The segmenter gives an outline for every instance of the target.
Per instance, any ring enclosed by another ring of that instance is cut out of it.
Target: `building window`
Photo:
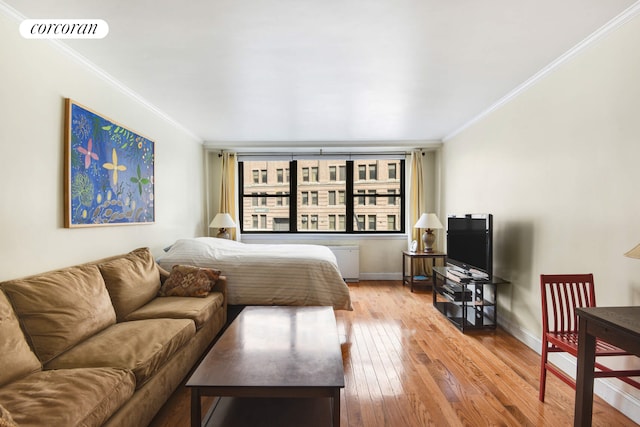
[[[375,164],[370,164],[369,167],[369,179],[372,180],[377,180],[377,165]]]
[[[366,178],[366,165],[358,165],[358,180],[365,180]]]
[[[404,232],[405,224],[404,163],[403,159],[357,160],[320,160],[316,159],[302,160],[240,160],[238,164],[239,180],[239,226],[242,233],[293,233],[300,232],[367,233]],[[395,169],[396,179],[377,181],[378,175],[387,176],[387,171]]]
[[[368,215],[368,230],[376,230],[376,215]]]
[[[346,179],[346,166],[339,166],[338,169],[339,174],[338,176],[338,180],[341,181],[345,181]]]
[[[376,197],[374,196],[369,196],[368,199],[368,204],[371,205],[376,205]],[[371,194],[376,194],[376,190],[368,190],[368,193]]]
[[[336,205],[336,191],[329,191],[328,194],[328,204],[331,205]]]
[[[387,215],[387,230],[391,231],[396,230],[396,216],[394,215]]]
[[[398,164],[393,163],[389,163],[388,166],[388,179],[396,179],[397,173],[397,169],[396,171],[397,165]]]

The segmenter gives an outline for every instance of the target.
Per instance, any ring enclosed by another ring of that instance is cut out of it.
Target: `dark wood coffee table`
[[[251,398],[330,398],[333,426],[340,426],[340,389],[344,387],[344,374],[342,357],[334,313],[331,307],[275,307],[246,307],[231,324],[196,369],[186,384],[191,390],[191,423],[193,427],[201,425],[201,396],[227,396]]]

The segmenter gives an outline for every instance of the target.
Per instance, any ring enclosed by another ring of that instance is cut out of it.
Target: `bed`
[[[207,237],[179,239],[172,245],[156,260],[160,266],[170,271],[174,265],[185,264],[219,269],[227,277],[228,305],[275,305],[330,306],[337,310],[352,310],[349,290],[340,273],[335,256],[328,247],[318,245],[300,244],[248,244],[231,240]]]

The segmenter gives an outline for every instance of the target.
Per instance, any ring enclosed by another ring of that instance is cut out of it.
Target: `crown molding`
[[[455,130],[444,137],[441,141],[445,142],[453,138],[468,128],[477,123],[521,94],[575,56],[630,20],[637,16],[640,12],[640,0],[639,0],[617,16],[601,27],[579,43],[542,69],[535,74],[488,108]]]

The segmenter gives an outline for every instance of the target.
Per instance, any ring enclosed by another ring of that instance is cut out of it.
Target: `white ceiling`
[[[454,133],[635,3],[631,0],[188,0],[179,2],[163,0],[3,0],[25,18],[101,18],[109,24],[109,35],[103,40],[76,40],[67,42],[76,51],[205,142],[234,141],[238,144],[281,142],[314,145],[346,140],[353,146],[365,146],[375,141],[441,140]]]

